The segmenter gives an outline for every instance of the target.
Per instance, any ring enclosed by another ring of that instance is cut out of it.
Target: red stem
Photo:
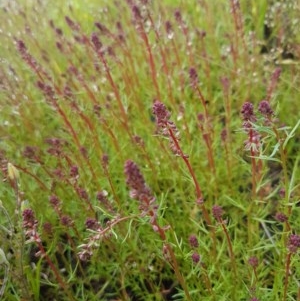
[[[168,131],[171,138],[175,145],[177,150],[178,150],[181,157],[184,161],[192,177],[196,190],[197,201],[198,200],[203,200],[203,195],[198,181],[196,177],[193,169],[188,159],[188,158],[183,152],[178,142],[178,140],[175,136],[172,130],[168,126]],[[203,202],[201,205],[204,218],[209,227],[210,226],[212,225],[212,223],[207,210]]]

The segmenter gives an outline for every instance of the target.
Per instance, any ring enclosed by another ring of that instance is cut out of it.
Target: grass
[[[2,3],[0,35],[1,46],[0,121],[1,199],[0,292],[1,300],[259,300],[300,300],[299,147],[299,113],[297,107],[299,95],[299,5],[296,0],[281,2],[215,1],[104,1],[74,2],[59,5],[40,1]]]

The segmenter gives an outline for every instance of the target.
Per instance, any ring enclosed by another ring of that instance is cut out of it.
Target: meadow
[[[300,6],[297,0],[276,1],[218,0],[121,0],[61,1],[0,1],[0,179],[0,299],[6,301],[68,300],[139,301],[181,300],[194,301],[300,301],[300,186],[299,155],[300,39]]]

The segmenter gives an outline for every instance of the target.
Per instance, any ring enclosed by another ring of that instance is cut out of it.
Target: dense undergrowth
[[[22,3],[1,1],[0,64],[0,156],[1,162],[0,227],[1,239],[0,252],[1,300],[261,300],[300,300],[299,143],[299,33],[299,1],[246,1],[242,0],[198,1],[74,1],[59,4],[41,0]]]

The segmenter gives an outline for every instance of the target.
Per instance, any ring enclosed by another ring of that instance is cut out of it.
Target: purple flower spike
[[[198,239],[197,239],[196,235],[192,234],[194,235],[190,235],[189,240],[190,246],[194,248],[197,248],[199,245]]]
[[[295,234],[291,234],[289,238],[288,244],[288,248],[291,253],[296,253],[297,251],[300,247],[300,235]]]
[[[157,100],[156,100],[153,106],[153,113],[156,117],[156,121],[159,126],[165,126],[168,121],[170,117],[170,113],[166,108],[164,104]]]
[[[214,205],[212,209],[212,213],[215,219],[218,220],[221,218],[224,212],[221,206],[217,205]]]
[[[243,116],[243,120],[248,121],[256,121],[256,116],[255,118],[253,104],[249,102],[245,102],[243,106],[242,105],[241,113]]]
[[[260,113],[264,115],[269,116],[273,114],[273,110],[272,110],[268,101],[264,100],[262,100],[259,104],[259,105],[258,109]]]
[[[155,199],[152,194],[150,189],[146,184],[144,179],[136,163],[130,160],[127,160],[125,164],[124,171],[124,172],[126,176],[126,182],[127,186],[131,189],[130,192],[130,196],[133,198],[145,203],[146,206],[153,202]]]

